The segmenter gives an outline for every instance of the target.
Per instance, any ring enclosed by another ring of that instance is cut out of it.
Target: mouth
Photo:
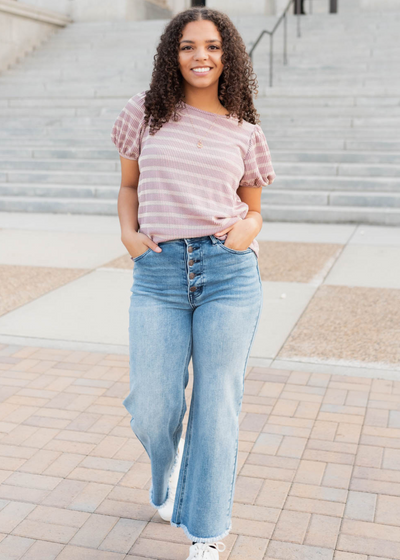
[[[193,72],[193,73],[200,76],[201,75],[207,75],[213,69],[210,67],[195,67],[190,70]]]

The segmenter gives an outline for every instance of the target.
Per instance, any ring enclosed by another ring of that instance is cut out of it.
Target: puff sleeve
[[[276,176],[271,161],[270,151],[262,128],[257,123],[254,127],[250,140],[248,151],[244,159],[244,174],[240,181],[239,186],[250,187],[262,187],[272,183]]]
[[[141,148],[141,141],[143,130],[144,109],[145,97],[145,92],[141,92],[132,97],[127,103],[117,118],[113,126],[111,134],[111,139],[117,148],[120,155],[125,158],[133,160],[138,160]]]

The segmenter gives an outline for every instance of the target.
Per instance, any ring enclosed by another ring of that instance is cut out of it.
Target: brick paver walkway
[[[0,345],[0,560],[138,560],[144,558],[163,560],[186,560],[190,543],[182,531],[165,522],[148,502],[148,492],[151,482],[150,464],[146,453],[129,426],[129,418],[121,403],[128,390],[128,356]],[[248,368],[241,417],[240,446],[232,531],[224,540],[228,550],[220,555],[221,560],[400,560],[400,381],[254,368]],[[192,371],[186,397],[189,406],[192,383]]]

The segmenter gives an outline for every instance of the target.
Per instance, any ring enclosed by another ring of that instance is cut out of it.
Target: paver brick
[[[5,533],[9,533],[22,521],[26,518],[31,511],[35,509],[36,505],[32,504],[14,501],[8,503],[1,509],[0,514],[0,532]]]
[[[96,444],[85,443],[52,439],[44,448],[49,450],[66,452],[72,454],[76,454],[87,455],[95,448]]]
[[[258,495],[255,503],[259,505],[278,508],[281,509],[286,499],[289,492],[291,486],[290,482],[269,480],[267,478],[262,485],[262,489]],[[245,500],[248,502],[250,500]]]
[[[288,496],[288,497],[285,503],[285,508],[289,510],[323,514],[333,516],[342,517],[345,507],[344,503],[328,501],[319,499],[301,498],[294,496]]]
[[[109,493],[112,489],[112,485],[95,483],[87,483],[83,490],[71,501],[68,507],[74,510],[83,511],[93,513]]]
[[[316,439],[328,441],[334,441],[337,431],[338,426],[339,422],[324,421],[320,420],[316,420],[312,428],[310,435],[310,439]]]
[[[346,502],[347,493],[344,489],[326,486],[321,486],[310,484],[305,484],[294,482],[291,487],[289,494],[293,496],[323,500],[329,500],[333,502]]]
[[[367,521],[374,521],[377,499],[377,495],[375,494],[364,492],[359,492],[350,490],[347,497],[346,507],[344,517],[351,519]],[[377,518],[376,522],[380,522]],[[384,498],[382,495],[380,498]]]
[[[127,438],[117,437],[111,436],[107,436],[102,438],[100,442],[89,454],[97,457],[112,458],[120,450],[123,445],[127,443]]]
[[[116,524],[99,547],[100,550],[106,550],[116,552],[127,553],[136,541],[146,525],[146,521],[127,519],[121,518]]]
[[[229,556],[229,560],[247,560],[250,558],[253,560],[263,560],[265,551],[268,545],[269,540],[265,538],[250,537],[241,535],[239,535],[231,552]]]
[[[28,538],[24,538],[17,536],[11,535],[7,535],[0,543],[0,558],[7,560],[17,560],[34,544],[34,540]]]
[[[42,502],[43,505],[59,507],[63,508],[68,506],[72,501],[75,498],[79,495],[88,484],[88,483],[79,481],[69,480],[63,480],[51,493],[50,492]]]
[[[47,541],[36,541],[21,558],[21,560],[55,560],[63,548],[64,544],[45,542]]]
[[[39,450],[28,460],[19,468],[19,471],[28,473],[33,474],[41,474],[59,457],[61,453],[47,450]]]
[[[78,530],[77,528],[64,525],[60,525],[49,523],[24,520],[12,531],[13,535],[34,539],[65,544],[69,542],[70,540]]]
[[[78,480],[86,481],[90,482],[90,481],[107,484],[116,484],[123,478],[124,474],[120,472],[117,472],[109,470],[105,470],[85,468],[77,467],[68,476],[68,478]]]
[[[18,425],[7,435],[2,438],[1,443],[3,445],[7,445],[18,446],[24,444],[24,442],[38,430],[38,428],[30,426],[22,425]]]
[[[81,454],[67,453],[53,452],[59,455],[55,461],[50,464],[48,468],[42,473],[46,475],[65,478],[83,461],[86,456]]]
[[[13,500],[18,501],[29,502],[37,504],[42,502],[43,499],[49,494],[49,490],[41,490],[32,488],[20,487],[10,485],[6,484],[2,484],[0,487],[0,498]]]
[[[400,548],[398,543],[381,539],[377,539],[344,534],[340,534],[337,543],[337,549],[339,550],[372,556],[378,556],[381,558],[389,558],[392,560],[400,560]]]
[[[322,481],[322,486],[334,487],[344,489],[348,489],[349,486],[353,468],[351,465],[346,465],[334,463],[330,463],[326,465],[325,472]]]
[[[67,429],[69,430],[63,430],[58,433],[55,437],[56,440],[59,440],[73,442],[77,442],[95,444],[97,445],[104,437],[102,434],[88,433],[81,431],[76,431]]]
[[[303,543],[305,536],[311,517],[311,513],[283,510],[282,511],[272,536],[274,540],[291,542],[301,544]]]
[[[74,511],[48,506],[43,506],[39,505],[28,515],[26,519],[32,521],[48,523],[53,524],[64,525],[77,528],[81,528],[89,518],[90,514],[81,512]]]
[[[57,560],[125,560],[125,554],[118,553],[105,551],[83,547],[79,547],[71,545],[67,545],[62,551],[57,558]]]
[[[120,518],[106,515],[92,514],[79,531],[74,536],[70,543],[77,546],[93,548],[98,548],[118,521]]]
[[[286,560],[333,560],[333,550],[322,547],[317,547],[306,545],[274,540],[273,539],[268,543],[267,554],[267,558],[271,558]]]
[[[312,514],[308,530],[304,542],[304,544],[320,547],[334,549],[336,544],[341,522],[341,518],[317,514]]]
[[[131,519],[144,520],[148,521],[154,517],[156,510],[149,504],[149,500],[147,500],[147,504],[143,504],[131,503],[127,501],[118,501],[106,498],[99,506],[96,510],[97,513]]]
[[[150,557],[159,560],[186,560],[191,542],[188,540],[186,545],[178,543],[174,543],[149,539],[139,537],[129,552],[130,555],[144,556],[146,558]]]
[[[42,490],[53,490],[62,480],[61,478],[20,472],[15,472],[8,478],[7,483],[11,485]]]
[[[120,481],[120,486],[126,486],[132,488],[143,488],[146,484],[151,478],[151,467],[149,463],[144,463],[136,462],[131,468],[128,472]]]
[[[271,538],[275,525],[271,523],[260,521],[244,519],[233,517],[232,520],[232,533],[255,537],[266,538]]]
[[[321,462],[315,461],[311,461],[303,459],[300,462],[297,470],[294,477],[293,481],[295,482],[307,484],[321,484],[326,468],[326,464]]]
[[[117,486],[113,488],[108,496],[108,499],[113,500],[130,502],[140,504],[149,504],[149,494],[148,490],[144,489],[129,488],[125,487]]]
[[[239,503],[234,501],[232,513],[233,517],[236,517],[244,519],[263,521],[274,523],[276,523],[278,519],[280,511],[278,509],[255,505]]]

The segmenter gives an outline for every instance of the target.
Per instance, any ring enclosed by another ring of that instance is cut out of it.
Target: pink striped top
[[[171,119],[153,136],[149,135],[149,127],[143,127],[145,91],[133,96],[122,110],[112,127],[111,138],[122,157],[138,161],[139,168],[138,199],[139,204],[138,215],[139,230],[157,243],[178,238],[196,237],[214,234],[246,217],[249,207],[241,200],[236,191],[239,186],[262,187],[272,183],[276,176],[271,161],[270,153],[265,136],[260,126],[244,121],[239,125],[237,118],[218,115],[187,105],[179,111],[180,119],[175,122]],[[259,243],[255,238],[249,246],[259,256]],[[202,139],[203,148],[197,148],[198,138]]]

